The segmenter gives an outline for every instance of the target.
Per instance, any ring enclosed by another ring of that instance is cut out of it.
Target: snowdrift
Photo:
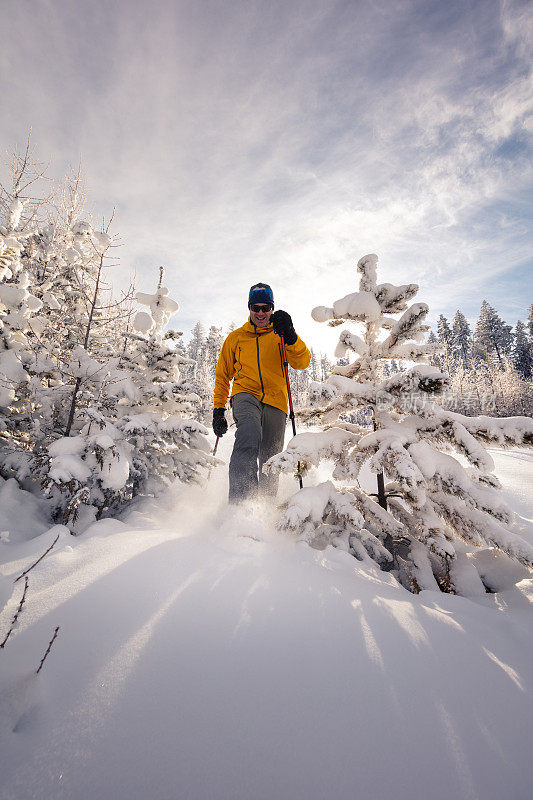
[[[210,506],[209,491],[220,497],[217,474],[211,490],[186,489],[188,502],[166,512],[156,529],[138,515],[127,524],[104,520],[79,539],[64,533],[55,548],[29,575],[28,599],[18,627],[0,655],[3,671],[0,687],[1,800],[32,798],[138,798],[211,800],[273,798],[436,798],[529,799],[533,777],[530,745],[533,728],[533,640],[531,621],[532,581],[510,581],[507,589],[474,601],[428,591],[414,597],[370,560],[361,562],[337,549],[318,551],[273,530],[272,510],[261,506],[233,513]],[[52,530],[25,544],[3,568],[4,582],[14,577],[51,543]],[[40,676],[32,675],[57,624],[61,631]],[[0,619],[1,631],[8,627],[22,589],[16,589]]]

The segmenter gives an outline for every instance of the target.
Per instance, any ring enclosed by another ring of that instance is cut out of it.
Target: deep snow
[[[102,521],[78,538],[56,527],[29,541],[1,542],[4,601],[13,590],[12,580],[40,556],[60,531],[57,547],[29,574],[28,598],[19,625],[0,656],[0,766],[2,800],[36,798],[193,800],[378,799],[413,800],[467,798],[526,800],[532,797],[533,669],[532,582],[523,569],[509,564],[499,592],[474,600],[428,592],[413,597],[372,562],[362,563],[331,547],[322,553],[273,530],[276,509],[265,505],[230,512],[224,504],[225,467],[215,470],[207,488],[180,488],[166,511],[154,506],[132,514],[126,522]],[[520,532],[531,539],[533,458],[523,451],[491,451],[507,497],[521,515]],[[20,580],[0,617],[2,639],[24,589]],[[62,628],[40,676],[33,675],[57,624]],[[496,557],[491,551],[479,554],[490,571]],[[297,488],[289,478],[283,478],[282,497]],[[223,439],[223,457],[231,447],[230,436]]]

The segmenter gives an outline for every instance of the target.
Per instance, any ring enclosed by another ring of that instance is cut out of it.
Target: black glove
[[[297,336],[290,315],[286,312],[282,310],[278,310],[272,314],[270,321],[272,322],[274,331],[277,335],[283,335],[285,343],[288,345],[293,345],[297,340]]]
[[[221,437],[227,432],[228,428],[228,424],[225,418],[225,408],[215,408],[213,412],[213,421],[212,426],[215,433],[217,437]]]

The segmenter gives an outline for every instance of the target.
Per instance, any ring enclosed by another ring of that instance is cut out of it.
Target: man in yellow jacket
[[[224,342],[218,359],[215,374],[213,429],[217,437],[225,434],[228,428],[225,416],[225,408],[233,379],[230,403],[237,429],[229,469],[229,502],[237,502],[260,492],[267,495],[276,495],[278,478],[262,474],[262,466],[268,459],[282,450],[288,409],[288,399],[280,337],[283,333],[288,363],[295,369],[305,370],[310,362],[310,353],[304,342],[296,334],[290,315],[284,311],[274,311],[274,299],[272,289],[267,284],[259,283],[250,288],[248,303],[250,314],[248,321],[241,327],[231,332]]]

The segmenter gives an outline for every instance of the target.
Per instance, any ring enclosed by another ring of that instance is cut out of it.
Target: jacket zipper
[[[264,399],[265,394],[263,382],[262,377],[260,364],[259,349],[259,336],[257,333],[257,329],[255,325],[254,326],[256,337],[257,359],[259,375],[262,392],[261,403]]]

